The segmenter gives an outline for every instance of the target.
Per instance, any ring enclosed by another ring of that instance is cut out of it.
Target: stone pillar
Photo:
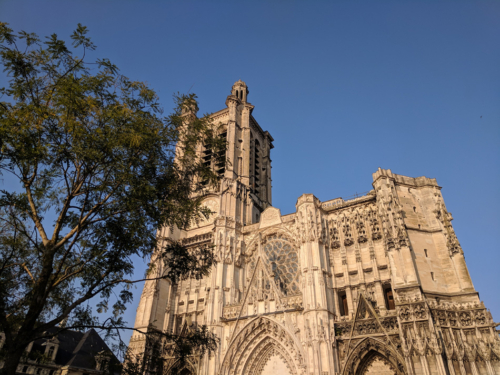
[[[346,288],[346,295],[347,303],[349,311],[347,315],[346,313],[347,316],[352,317],[354,316],[355,310],[354,302],[352,294],[352,290],[350,286],[349,286],[347,287]]]
[[[436,354],[435,356],[436,362],[438,369],[438,374],[441,375],[448,375],[445,368],[442,356],[440,355],[442,354]]]
[[[431,375],[429,368],[428,362],[425,355],[420,355],[420,360],[423,372],[424,375]]]
[[[477,367],[475,363],[475,361],[470,361],[469,364],[470,362],[471,372],[472,370],[472,375],[480,375],[477,369]]]
[[[338,313],[340,308],[337,289],[334,289],[332,290],[333,294],[333,305],[334,303],[333,309],[335,316],[335,317],[337,321],[340,315]]]
[[[237,164],[238,160],[237,141],[237,134],[236,121],[229,119],[227,126],[227,146],[226,157],[227,167],[225,171],[225,177],[233,180],[237,178],[238,165]]]
[[[463,361],[463,359],[458,361],[459,362],[459,366],[461,374],[462,375],[467,375],[467,374]]]
[[[385,314],[387,310],[385,300],[384,292],[381,281],[376,281],[375,284],[375,293],[376,301],[380,311],[381,311],[381,315]]]
[[[250,186],[250,146],[251,148],[250,139],[250,128],[243,128],[242,131],[243,144],[242,145],[242,159],[243,163],[242,174],[241,179],[242,183],[248,187]]]
[[[495,373],[491,364],[491,361],[489,360],[485,360],[486,367],[488,372],[488,375],[495,375]]]
[[[404,357],[406,365],[407,371],[408,371],[408,375],[414,375],[415,373],[413,367],[413,363],[411,357],[407,355],[404,356]]]

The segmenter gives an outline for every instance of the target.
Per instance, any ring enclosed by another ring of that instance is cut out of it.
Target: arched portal
[[[193,375],[197,373],[196,368],[197,366],[192,361],[192,359],[187,359],[186,362],[182,363],[174,358],[170,358],[172,359],[166,361],[164,369],[165,369],[164,373],[168,374],[173,373],[180,375]]]
[[[237,374],[246,375],[274,375],[278,374],[287,375],[297,375],[297,370],[290,355],[282,345],[275,340],[269,337],[266,337],[256,346],[244,364],[242,363],[238,368]]]
[[[255,319],[244,327],[236,336],[232,341],[222,363],[220,374],[225,375],[298,375],[305,366],[304,357],[300,345],[286,328],[278,322],[266,317],[260,317]]]
[[[356,347],[351,350],[342,372],[343,375],[371,375],[375,374],[386,375],[406,375],[403,357],[390,345],[373,338],[367,338],[359,343]]]

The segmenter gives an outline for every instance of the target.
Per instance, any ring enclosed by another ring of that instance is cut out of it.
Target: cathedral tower
[[[176,240],[191,248],[212,243],[217,263],[203,280],[187,279],[174,284],[164,280],[146,282],[137,311],[135,327],[144,331],[151,327],[181,335],[191,325],[204,325],[221,339],[214,356],[192,357],[182,370],[185,375],[500,375],[500,342],[496,326],[474,287],[465,262],[464,254],[452,225],[452,215],[447,211],[440,187],[434,178],[402,176],[380,168],[373,174],[372,189],[366,195],[321,201],[311,194],[304,194],[297,199],[295,212],[285,215],[271,205],[271,162],[272,136],[262,129],[252,115],[253,107],[248,101],[249,89],[243,81],[234,84],[226,101],[226,108],[211,115],[219,135],[226,138],[228,146],[225,155],[213,155],[201,144],[198,155],[220,175],[220,186],[205,193],[202,202],[216,214],[184,230],[160,228],[157,235],[166,241]],[[129,348],[139,354],[144,349],[144,335],[134,332]],[[163,272],[160,263],[155,272]]]
[[[245,82],[239,80],[232,86],[230,95],[226,99],[226,108],[212,114],[211,117],[219,136],[227,140],[227,148],[224,155],[212,155],[211,151],[202,144],[198,145],[198,154],[220,177],[219,185],[204,192],[203,204],[215,213],[208,219],[195,223],[187,230],[163,228],[158,230],[158,235],[166,241],[179,240],[190,246],[198,246],[210,242],[216,245],[216,258],[218,263],[208,280],[193,281],[193,290],[189,294],[191,299],[186,309],[206,305],[204,316],[200,318],[199,324],[219,322],[222,315],[222,306],[239,300],[242,293],[243,274],[241,270],[243,246],[242,228],[259,222],[261,213],[272,204],[271,185],[271,163],[270,152],[273,147],[273,139],[269,132],[263,130],[252,114],[254,106],[248,102],[249,91]],[[172,285],[166,280],[146,282],[136,314],[135,328],[146,332],[149,325],[161,330],[179,331],[185,319],[174,318],[179,301],[180,285]],[[137,352],[143,350],[145,343],[141,334],[135,332],[131,339],[130,348]],[[195,110],[186,109],[183,114],[188,122],[191,116],[196,116]],[[218,335],[223,335],[219,328],[214,328]],[[156,273],[164,272],[159,264]]]

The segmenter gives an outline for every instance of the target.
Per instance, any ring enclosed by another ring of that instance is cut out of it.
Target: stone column
[[[243,163],[241,180],[244,185],[250,186],[250,146],[251,148],[250,141],[250,128],[243,128],[242,131],[243,144],[242,145],[242,161]]]
[[[420,361],[422,366],[423,374],[426,375],[431,375],[429,368],[428,362],[425,355],[420,355]]]
[[[475,361],[470,361],[469,364],[470,362],[471,372],[472,370],[472,375],[480,375],[477,369],[477,367],[475,363]]]
[[[495,375],[495,373],[491,364],[491,361],[489,360],[485,360],[486,367],[488,372],[488,375]]]
[[[442,354],[436,354],[435,357],[439,375],[448,375],[445,368],[442,356],[440,355]]]
[[[225,173],[225,177],[233,180],[237,178],[238,167],[237,163],[238,159],[237,145],[237,133],[236,122],[233,120],[229,120],[227,126],[227,148],[226,155],[227,167]]]
[[[459,363],[459,364],[461,375],[467,375],[467,374],[463,361],[463,359],[458,361]]]
[[[352,290],[350,286],[349,286],[347,287],[346,288],[346,295],[347,303],[349,311],[347,315],[346,313],[346,316],[353,317],[355,312],[355,309],[354,302],[352,294]]]
[[[408,375],[414,375],[415,373],[413,367],[413,363],[411,357],[407,355],[404,356],[404,357],[408,373]]]
[[[333,311],[335,315],[336,320],[338,320],[339,316],[340,306],[339,304],[338,293],[337,289],[333,289],[333,302],[334,306],[333,307]]]
[[[449,370],[450,375],[457,375],[454,368],[453,363],[453,361],[449,358],[447,357],[448,370]]]

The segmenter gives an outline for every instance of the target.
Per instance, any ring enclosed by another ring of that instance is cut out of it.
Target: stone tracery
[[[274,279],[275,283],[284,295],[294,295],[300,293],[298,283],[299,274],[298,255],[296,250],[288,239],[285,236],[277,234],[268,238],[264,247],[264,254],[266,255],[268,263],[268,270],[270,274]]]
[[[342,370],[342,375],[360,375],[365,373],[364,371],[374,356],[376,356],[382,360],[392,370],[394,374],[400,375],[405,374],[405,369],[401,355],[396,352],[389,346],[383,342],[373,338],[366,338],[357,344],[355,348],[351,352]]]
[[[292,334],[280,323],[268,318],[261,317],[255,319],[246,325],[236,336],[231,342],[230,346],[225,356],[221,371],[221,375],[260,374],[257,370],[261,370],[266,363],[265,358],[269,359],[272,354],[277,354],[282,358],[290,370],[290,374],[296,375],[302,372],[298,370],[304,368],[304,356],[300,347],[294,339]]]

